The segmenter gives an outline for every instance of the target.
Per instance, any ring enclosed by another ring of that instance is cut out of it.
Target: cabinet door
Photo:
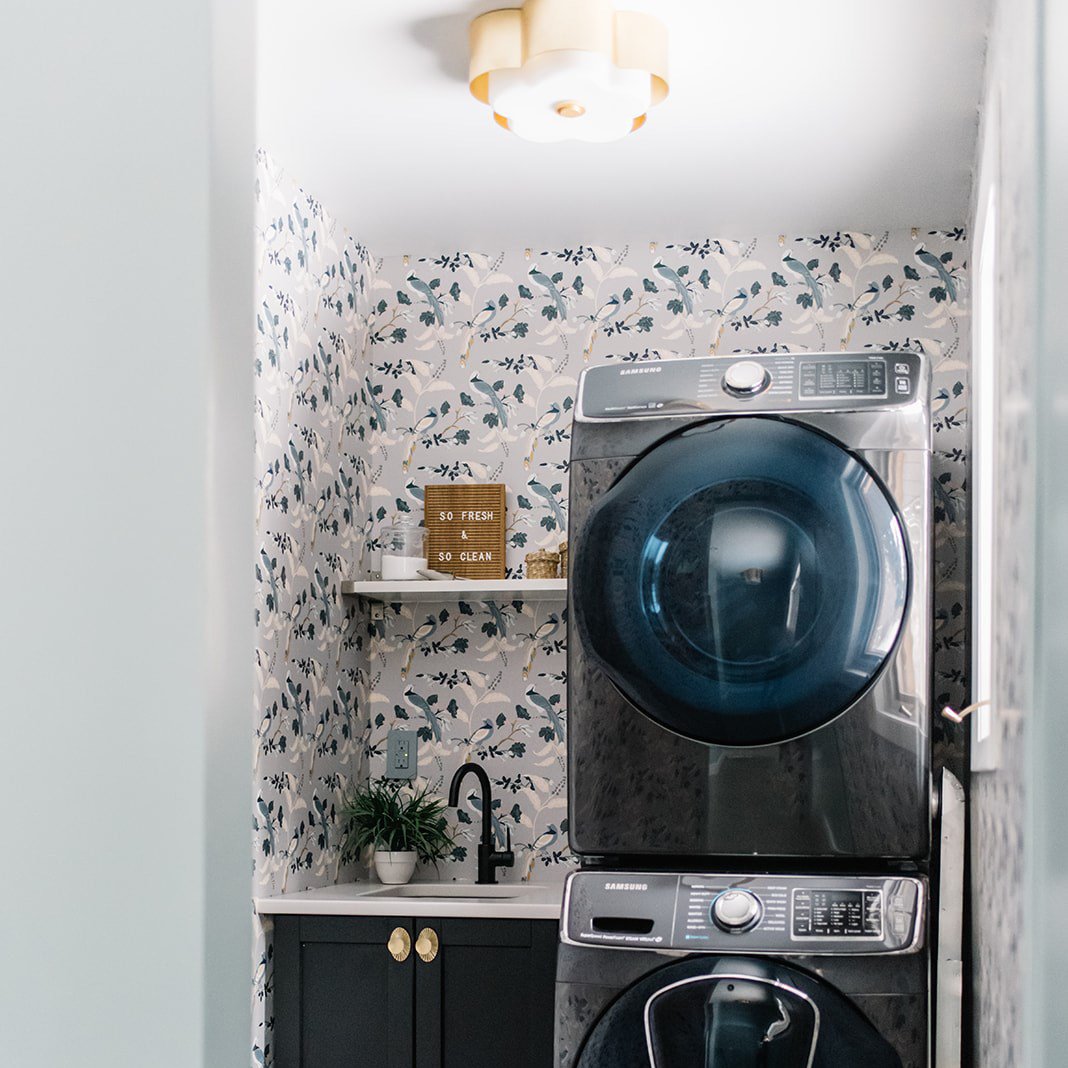
[[[412,937],[411,918],[277,916],[274,936],[275,1068],[408,1068],[412,1066],[414,954],[399,963],[386,947],[392,932],[399,927]]]
[[[416,921],[414,937],[426,926],[438,934],[439,952],[431,963],[415,958],[416,989],[415,1068],[550,1068],[552,1062],[555,973],[558,926],[552,921],[448,919]]]

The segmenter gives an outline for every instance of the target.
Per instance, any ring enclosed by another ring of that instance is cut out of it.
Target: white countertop
[[[471,883],[449,882],[442,883],[420,882],[388,887],[375,881],[335,885],[311,890],[253,898],[257,914],[342,915],[365,916],[405,916],[446,918],[557,919],[561,916],[563,884],[549,885],[517,883],[480,886]]]

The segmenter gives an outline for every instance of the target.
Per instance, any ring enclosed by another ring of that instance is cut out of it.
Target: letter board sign
[[[503,579],[505,575],[506,488],[504,484],[425,485],[424,492],[424,523],[427,530],[427,561],[430,568],[461,577],[483,579]]]

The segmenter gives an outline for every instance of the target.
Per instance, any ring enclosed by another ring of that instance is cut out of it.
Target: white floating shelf
[[[567,581],[563,579],[530,579],[484,580],[453,579],[436,581],[428,580],[387,581],[379,580],[343,580],[341,588],[344,595],[357,596],[373,602],[384,603],[426,601],[440,602],[461,600],[484,601],[565,601],[567,596]]]

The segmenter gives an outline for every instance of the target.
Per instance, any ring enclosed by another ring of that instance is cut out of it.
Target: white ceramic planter
[[[408,883],[415,870],[417,855],[415,851],[388,851],[376,849],[374,853],[374,867],[380,881],[384,884],[396,885]]]

